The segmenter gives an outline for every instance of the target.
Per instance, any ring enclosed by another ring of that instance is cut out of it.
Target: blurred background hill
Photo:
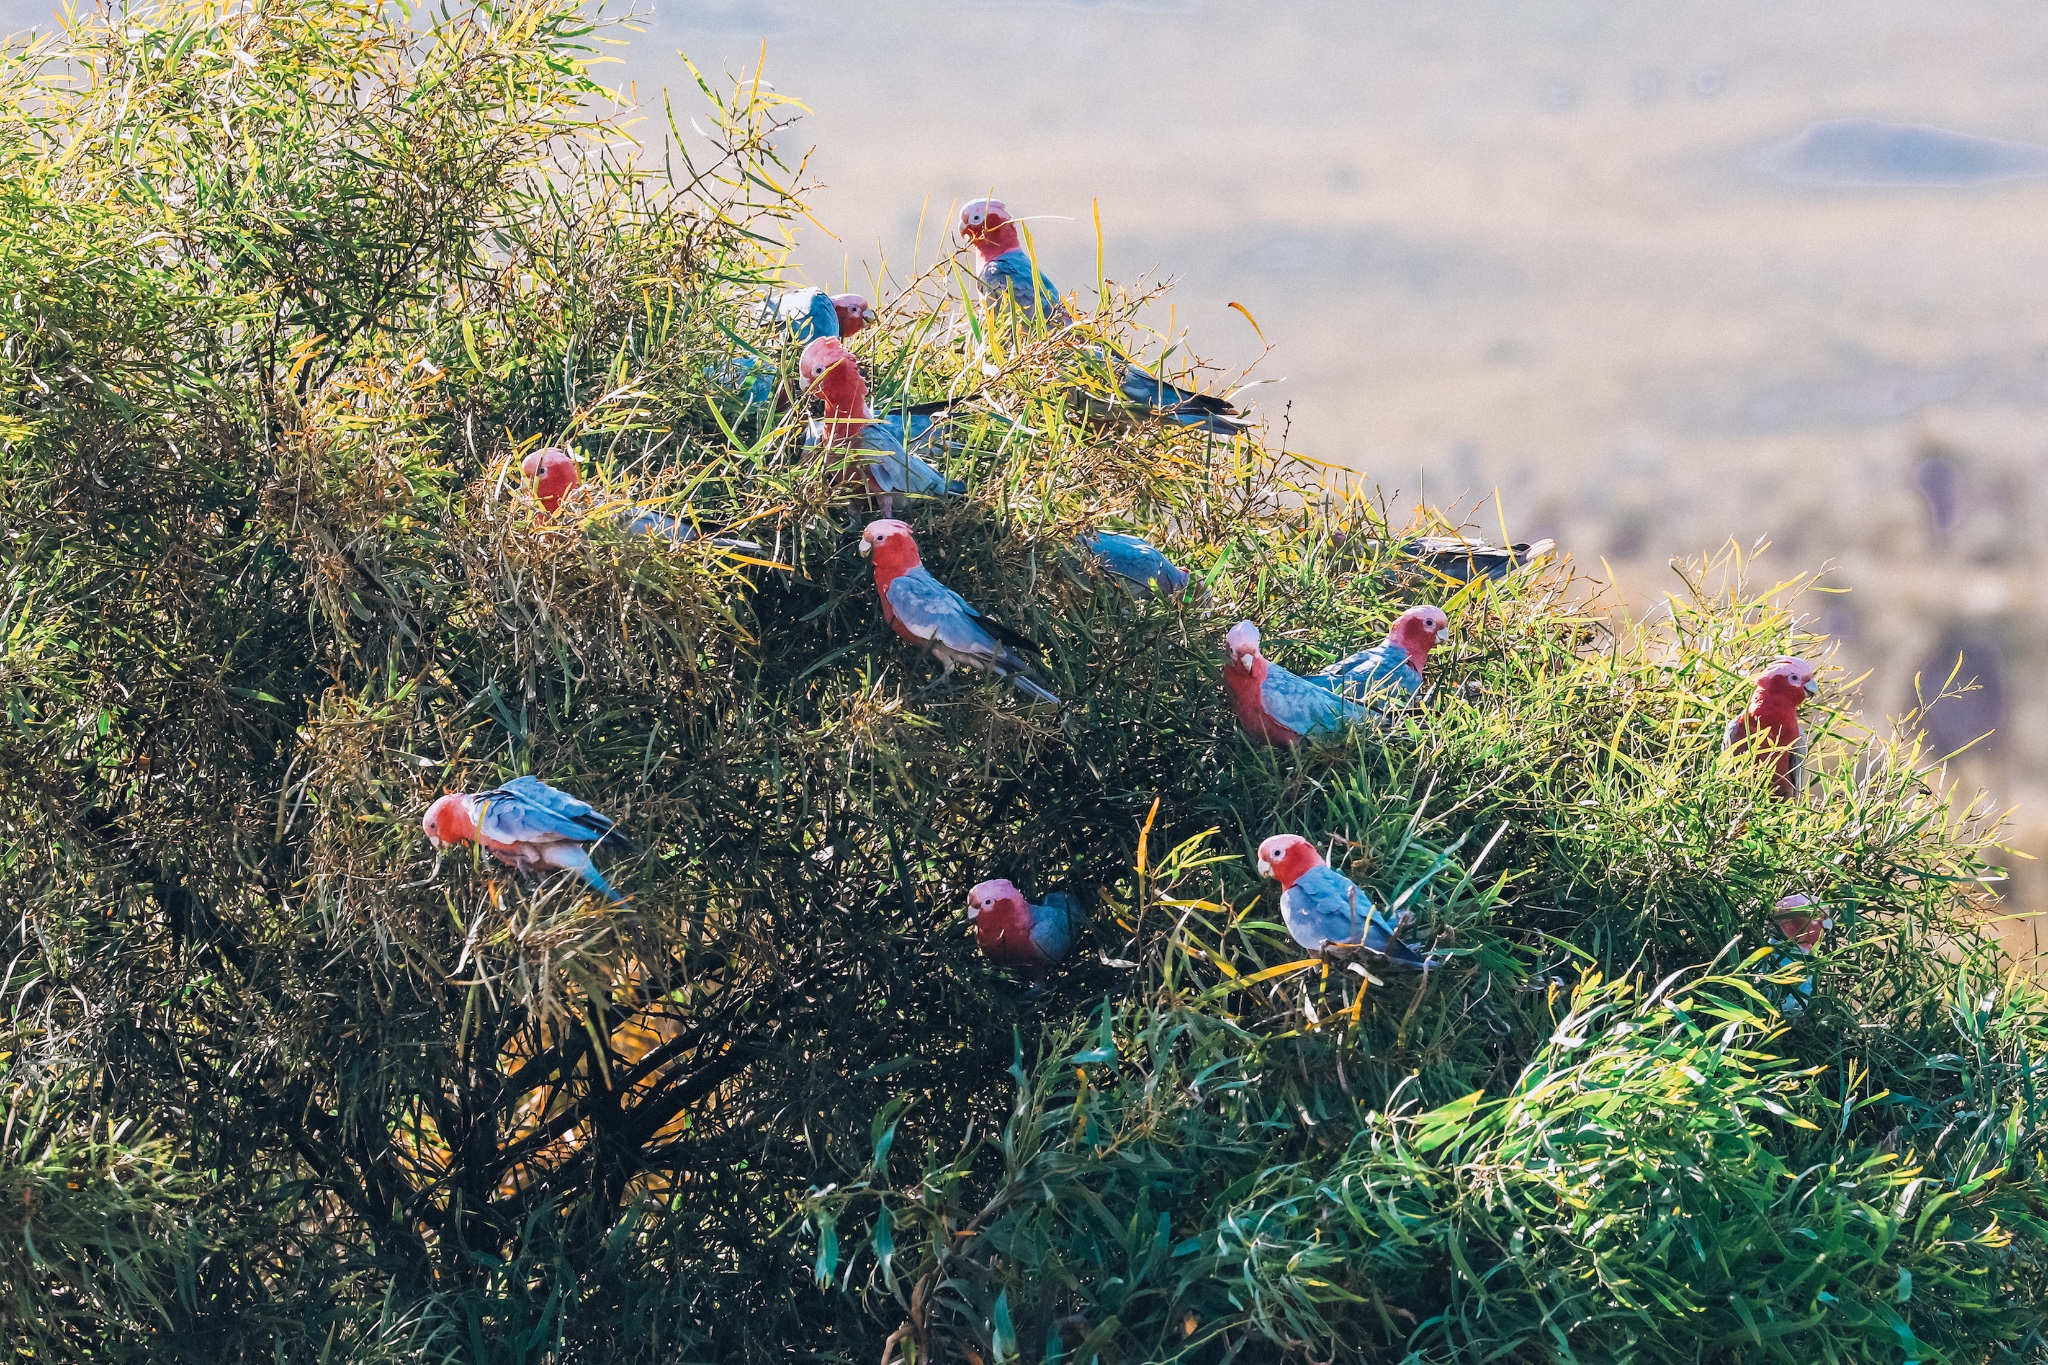
[[[810,281],[887,292],[869,273],[882,260],[900,277],[940,256],[955,202],[991,190],[1030,216],[1041,261],[1068,290],[1093,283],[1099,201],[1108,276],[1177,278],[1162,330],[1184,330],[1226,384],[1264,348],[1227,302],[1242,302],[1274,344],[1254,395],[1294,450],[1360,470],[1395,502],[1460,501],[1491,532],[1496,487],[1515,537],[1552,536],[1589,566],[1605,559],[1633,604],[1654,602],[1670,557],[1769,538],[1779,574],[1831,564],[1841,595],[1812,598],[1873,713],[1900,714],[1961,659],[1980,689],[1936,707],[1926,725],[1938,751],[1993,732],[1954,768],[1959,782],[2015,807],[2014,847],[2048,854],[2048,698],[2037,683],[2045,635],[2039,489],[2048,436],[2048,107],[2041,97],[2048,9],[1989,0],[1929,5],[1863,0],[1818,7],[1752,0],[1631,7],[1128,0],[1115,2],[659,0],[615,79],[650,91],[689,82],[679,50],[708,71],[751,69],[766,43],[769,79],[813,109],[789,149],[817,143],[815,214],[793,257]],[[2017,906],[2048,909],[2048,880],[2022,859],[2015,864]],[[41,21],[48,0],[5,0],[10,28]]]

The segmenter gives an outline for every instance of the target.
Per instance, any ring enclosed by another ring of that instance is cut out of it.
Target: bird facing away
[[[592,889],[617,902],[624,900],[593,864],[589,851],[600,843],[623,852],[633,852],[633,844],[616,830],[615,822],[590,805],[534,777],[526,775],[481,794],[449,793],[435,800],[421,820],[426,834],[438,847],[467,842],[479,844],[501,862],[526,875],[544,875],[549,871],[575,872]]]
[[[1773,793],[1781,799],[1788,799],[1803,791],[1807,781],[1806,761],[1808,741],[1799,720],[1798,707],[1819,691],[1813,666],[1804,660],[1784,658],[1753,679],[1755,689],[1748,707],[1727,725],[1723,748],[1745,747],[1769,760],[1773,768]]]
[[[1258,628],[1248,620],[1233,625],[1225,639],[1229,657],[1223,675],[1239,725],[1249,737],[1276,747],[1290,747],[1304,738],[1321,740],[1339,737],[1350,727],[1371,719],[1372,711],[1341,693],[1331,684],[1319,685],[1269,662],[1260,651],[1261,638]]]
[[[1397,926],[1374,907],[1368,895],[1344,875],[1328,865],[1308,841],[1292,834],[1270,837],[1259,846],[1258,865],[1260,875],[1277,878],[1282,887],[1281,903],[1285,925],[1296,942],[1310,951],[1320,951],[1328,944],[1358,944],[1393,964],[1419,970],[1429,967],[1429,960],[1397,937]]]
[[[820,400],[823,415],[808,425],[806,446],[827,449],[845,449],[863,452],[863,478],[885,516],[892,515],[898,498],[959,496],[967,491],[964,483],[948,479],[904,445],[904,426],[877,419],[867,400],[867,388],[857,363],[838,338],[820,338],[806,346],[798,363],[801,380]]]
[[[1775,972],[1796,969],[1802,960],[1814,954],[1826,932],[1835,926],[1829,909],[1802,893],[1781,898],[1774,906],[1774,914],[1782,938],[1779,942],[1782,950],[1768,960],[1767,969]],[[1814,993],[1814,979],[1808,973],[1778,1003],[1780,1011],[1788,1017],[1802,1012]]]
[[[962,206],[959,219],[960,232],[975,258],[977,280],[983,292],[995,302],[1010,304],[1024,317],[1041,316],[1051,325],[1062,328],[1073,321],[1055,286],[1036,266],[1022,242],[1018,226],[1003,203],[994,199],[976,199]]]
[[[968,894],[968,919],[974,924],[978,945],[985,956],[999,965],[1041,970],[1063,959],[1074,947],[1080,916],[1071,898],[1064,893],[1050,893],[1039,906],[1030,904],[1016,886],[1006,879],[991,879],[974,886]]]
[[[1189,583],[1189,574],[1175,565],[1147,539],[1139,536],[1107,531],[1098,531],[1079,538],[1078,547],[1112,577],[1127,595],[1137,599],[1152,595],[1166,596],[1182,594]]]
[[[1447,616],[1437,606],[1421,605],[1408,608],[1391,625],[1384,643],[1355,653],[1319,671],[1315,679],[1328,679],[1341,693],[1355,701],[1380,703],[1404,702],[1420,690],[1430,651],[1450,628]]]
[[[1061,699],[1030,677],[1026,652],[1037,655],[1040,647],[1019,633],[983,616],[961,596],[938,581],[924,567],[910,526],[900,520],[882,519],[870,523],[862,533],[861,552],[872,557],[876,585],[885,619],[899,637],[932,653],[943,665],[942,679],[962,666],[1007,678],[1022,694],[1058,705]]]

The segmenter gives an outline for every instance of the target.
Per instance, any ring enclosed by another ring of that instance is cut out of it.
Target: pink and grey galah
[[[1284,748],[1304,739],[1333,739],[1405,702],[1419,690],[1430,651],[1448,629],[1448,619],[1438,607],[1424,605],[1410,608],[1397,618],[1383,644],[1359,651],[1313,675],[1299,676],[1269,661],[1261,651],[1261,634],[1254,622],[1240,621],[1227,632],[1224,679],[1240,726],[1253,739]]]
[[[1086,345],[1079,349],[1070,396],[1078,409],[1093,419],[1153,417],[1227,437],[1246,431],[1255,424],[1227,400],[1177,385],[1145,370],[1120,351],[1104,345]],[[962,206],[958,227],[975,260],[977,280],[987,298],[1054,327],[1065,327],[1073,321],[1057,290],[1025,249],[1016,220],[1002,201],[986,197]]]
[[[1318,740],[1335,738],[1372,717],[1368,708],[1325,685],[1319,685],[1270,662],[1261,651],[1261,635],[1256,625],[1247,619],[1234,625],[1226,635],[1227,662],[1223,675],[1239,725],[1250,738],[1275,747],[1290,747],[1306,738]]]
[[[1081,918],[1071,898],[1064,893],[1049,893],[1040,904],[1032,905],[1009,879],[992,879],[979,883],[969,891],[968,919],[974,924],[979,949],[992,961],[1000,965],[1040,971],[1064,958],[1073,947]]]
[[[624,900],[594,865],[590,852],[600,844],[622,853],[634,852],[634,845],[618,831],[614,821],[588,804],[530,775],[481,793],[449,793],[435,800],[421,820],[426,834],[437,846],[476,843],[501,862],[531,876],[554,871],[574,872],[591,888],[615,902]]]
[[[580,469],[572,451],[557,445],[532,452],[522,460],[522,469],[545,513],[551,516],[581,483]],[[700,538],[692,510],[686,507],[674,512],[636,504],[622,508],[614,519],[621,530],[629,534],[650,536],[682,544]],[[725,536],[713,536],[708,543],[720,548],[758,554],[762,547],[755,541]]]
[[[1441,609],[1428,604],[1407,608],[1393,622],[1383,643],[1357,652],[1318,672],[1314,680],[1330,679],[1345,696],[1361,702],[1399,702],[1415,695],[1421,688],[1430,652],[1449,630],[1449,620]]]
[[[1258,847],[1259,874],[1277,879],[1282,886],[1281,905],[1285,925],[1298,944],[1311,951],[1321,951],[1332,944],[1356,944],[1392,964],[1421,971],[1431,965],[1430,960],[1398,937],[1398,926],[1374,905],[1366,892],[1329,864],[1306,839],[1286,834],[1270,837]]]
[[[884,618],[900,638],[929,652],[941,662],[946,677],[958,667],[990,672],[1009,680],[1019,691],[1036,700],[1059,704],[1061,699],[1030,676],[1029,654],[1041,654],[1040,647],[1022,634],[988,618],[925,570],[911,527],[900,520],[882,519],[870,523],[862,532],[861,553],[871,557]]]
[[[1803,660],[1784,657],[1756,677],[1751,703],[1726,728],[1723,748],[1746,748],[1769,763],[1773,772],[1772,792],[1781,799],[1788,799],[1803,791],[1808,778],[1806,763],[1808,740],[1797,713],[1801,704],[1819,691],[1814,666]]]
[[[828,450],[840,449],[861,452],[863,478],[884,516],[894,515],[898,499],[956,497],[966,492],[966,484],[947,478],[907,447],[904,427],[877,417],[867,401],[867,386],[856,361],[837,337],[822,337],[807,344],[799,360],[799,373],[804,387],[818,395],[822,408],[821,416],[808,424],[806,446]]]

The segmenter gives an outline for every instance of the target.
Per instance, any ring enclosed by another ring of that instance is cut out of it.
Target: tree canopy
[[[797,348],[757,318],[803,204],[786,99],[753,76],[691,92],[692,109],[637,123],[591,76],[604,26],[566,0],[523,0],[431,15],[331,0],[173,1],[92,15],[7,53],[0,91],[0,936],[0,1343],[20,1361],[1981,1361],[2043,1358],[2043,1194],[2034,1056],[2048,1055],[2048,1007],[1982,936],[1991,827],[1941,795],[1917,753],[1858,723],[1837,677],[1813,706],[1815,782],[1789,802],[1720,733],[1773,656],[1816,652],[1790,582],[1751,587],[1745,555],[1689,567],[1667,607],[1625,627],[1563,561],[1463,582],[1400,555],[1411,526],[1308,459],[1162,424],[1086,422],[1065,396],[1077,337],[1142,350],[1138,294],[1107,282],[1066,332],[987,308],[951,261],[897,282],[854,348],[876,394],[966,403],[948,463],[968,497],[910,513],[934,571],[1041,643],[1059,709],[938,672],[883,625],[839,459],[805,450],[794,384],[758,403],[730,380],[737,359],[789,381]],[[1452,618],[1417,705],[1336,745],[1267,751],[1240,736],[1220,685],[1225,627],[1248,616],[1298,672],[1370,642],[1417,600]],[[644,851],[613,866],[624,907],[428,844],[418,822],[434,796],[537,773],[616,816]],[[1444,960],[1413,977],[1302,957],[1253,863],[1261,838],[1307,835]],[[964,893],[992,875],[1088,906],[1080,949],[1038,994],[976,953]],[[1097,526],[1145,531],[1198,576],[1185,599],[1133,601],[1088,571],[1072,540]],[[550,443],[575,450],[586,481],[552,517],[520,482],[520,458]],[[1835,928],[1811,958],[1781,946],[1771,907],[1794,892],[1826,905]],[[616,513],[659,506],[730,538],[630,535]]]

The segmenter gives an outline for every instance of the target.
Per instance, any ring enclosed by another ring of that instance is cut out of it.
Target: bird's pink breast
[[[1002,965],[1036,965],[1044,959],[1031,937],[1035,922],[1031,909],[1020,902],[1005,900],[979,914],[975,922],[978,945],[986,956]]]

